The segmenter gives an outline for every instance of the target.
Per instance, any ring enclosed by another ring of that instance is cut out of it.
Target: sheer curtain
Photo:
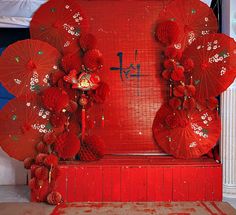
[[[0,28],[25,28],[29,27],[29,24],[31,20],[31,18],[33,14],[40,6],[41,5],[47,1],[48,0],[0,0]]]

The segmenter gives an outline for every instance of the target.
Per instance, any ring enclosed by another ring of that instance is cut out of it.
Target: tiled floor
[[[19,186],[0,186],[0,202],[29,202],[29,191],[28,187],[23,185],[21,186],[17,185]],[[229,198],[224,198],[222,201],[230,203],[236,210],[236,197],[235,199]]]

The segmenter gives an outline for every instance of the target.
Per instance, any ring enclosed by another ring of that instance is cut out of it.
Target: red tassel
[[[85,136],[86,122],[86,112],[85,108],[82,108],[82,115],[81,113],[82,117],[82,140],[83,140]]]
[[[193,83],[193,77],[191,75],[190,80],[190,85],[194,84]]]
[[[172,97],[172,93],[173,89],[172,88],[172,84],[170,84],[169,87],[169,93],[170,99]]]
[[[103,114],[102,116],[102,125],[103,129],[105,125],[105,118]]]

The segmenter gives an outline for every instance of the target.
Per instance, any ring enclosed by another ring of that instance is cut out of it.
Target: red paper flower
[[[41,98],[42,98],[42,102],[45,108],[49,109],[51,111],[59,112],[63,109],[67,107],[69,103],[69,97],[66,92],[58,88],[52,87],[50,87],[43,91]]]
[[[169,100],[169,104],[175,111],[175,109],[179,109],[180,108],[182,103],[180,99],[175,97],[174,97]]]
[[[60,193],[58,192],[52,191],[54,192],[52,192],[47,195],[47,200],[48,204],[52,205],[56,205],[62,202],[62,197]]]
[[[72,158],[77,154],[80,148],[80,140],[79,140],[77,135],[73,133],[70,132],[66,132],[58,136],[55,145],[55,150],[61,158],[65,159]]]
[[[36,146],[36,148],[37,152],[42,153],[48,153],[48,146],[42,142],[39,142]]]
[[[103,57],[101,52],[97,49],[91,49],[93,50],[89,50],[84,54],[83,59],[83,63],[86,69],[93,72],[100,70],[103,66]]]
[[[65,73],[59,70],[50,74],[50,82],[51,86],[56,86],[59,80],[63,78],[65,75]]]
[[[186,90],[185,95],[188,96],[194,96],[196,92],[196,89],[194,85],[187,85],[185,86]]]
[[[91,50],[91,49],[95,49],[97,44],[97,40],[94,35],[89,33],[90,34],[82,34],[79,40],[80,46],[84,51]]]
[[[184,100],[183,104],[183,108],[190,111],[196,108],[196,102],[194,98],[189,98],[185,100]]]
[[[209,97],[211,98],[207,99],[207,107],[212,110],[216,109],[218,106],[218,102],[217,98],[213,97]]]
[[[54,143],[56,139],[56,135],[52,132],[48,133],[46,133],[43,137],[43,142],[49,145],[53,144]]]
[[[42,167],[38,167],[35,171],[35,177],[38,179],[43,180],[47,180],[48,178],[49,172],[48,168],[41,166]]]
[[[185,86],[179,85],[175,87],[174,88],[173,92],[174,96],[179,97],[181,97],[185,95],[185,89],[186,91]]]
[[[188,59],[184,59],[182,66],[183,65],[185,69],[185,72],[187,72],[191,71],[194,67],[194,63],[192,59],[190,58],[186,58]]]
[[[164,68],[167,69],[173,69],[174,67],[174,61],[170,59],[166,59],[164,62]]]
[[[95,90],[90,92],[92,92],[92,96],[95,102],[98,103],[104,103],[108,94],[110,93],[110,89],[108,85],[109,84],[104,83],[106,82],[102,82],[98,85],[100,86]]]
[[[54,167],[58,165],[58,157],[55,155],[51,154],[47,156],[44,160],[44,164],[49,167],[53,166]]]
[[[35,162],[36,164],[41,165],[44,163],[44,159],[48,156],[46,155],[48,154],[40,153],[36,156]]]
[[[50,122],[52,125],[53,126],[57,128],[61,127],[65,125],[67,121],[67,118],[65,114],[63,113],[54,113],[56,114],[52,114],[50,118]]]
[[[82,62],[81,57],[81,52],[82,51],[78,50],[72,53],[70,53],[64,56],[61,61],[61,64],[65,72],[68,73],[72,70],[74,69],[78,71],[81,69]]]
[[[156,36],[159,41],[166,45],[170,45],[176,42],[177,42],[180,32],[179,28],[177,23],[173,21],[167,21],[160,23],[157,27],[156,32]]]
[[[30,169],[32,164],[34,163],[34,158],[29,157],[25,159],[24,162],[24,168],[26,169]]]
[[[179,121],[176,115],[172,114],[168,115],[167,114],[167,118],[166,116],[165,121],[166,125],[172,129],[177,127],[179,123]]]
[[[101,159],[104,155],[104,150],[105,146],[103,140],[100,138],[94,135],[92,136],[86,136],[81,146],[81,149],[79,153],[80,160],[85,161],[93,161]]]
[[[179,67],[175,68],[171,75],[171,79],[175,81],[179,81],[184,80],[185,76],[184,78],[184,68],[181,66],[177,66]]]

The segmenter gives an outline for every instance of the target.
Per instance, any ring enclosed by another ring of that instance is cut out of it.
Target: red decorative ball
[[[63,113],[54,113],[56,114],[52,114],[50,118],[50,123],[53,125],[51,126],[57,127],[55,128],[61,127],[65,125],[67,121],[67,118],[65,114]]]
[[[181,97],[185,95],[185,89],[186,91],[185,86],[179,85],[175,87],[174,88],[173,92],[174,96],[179,97]]]
[[[86,69],[93,72],[100,70],[103,66],[103,57],[101,52],[97,49],[91,49],[93,50],[89,50],[84,54],[83,59],[83,63]]]
[[[35,177],[40,180],[47,180],[48,178],[49,172],[48,168],[41,166],[42,167],[38,167],[35,171]]]
[[[58,192],[52,191],[54,192],[49,193],[47,196],[47,200],[48,204],[52,205],[56,205],[62,202],[62,195]]]
[[[92,50],[90,49],[95,49],[97,44],[97,40],[95,36],[93,34],[87,33],[89,34],[82,34],[79,40],[80,47],[84,50],[82,51]]]
[[[79,71],[81,68],[82,63],[81,56],[81,52],[82,51],[78,50],[72,53],[70,53],[64,56],[61,61],[61,65],[66,73],[69,73],[70,71],[75,69],[75,70]]]
[[[178,67],[174,69],[171,75],[171,79],[175,81],[179,81],[184,80],[185,76],[184,75],[184,68],[182,66],[178,66]]]
[[[53,166],[54,167],[58,165],[58,157],[56,155],[52,154],[48,155],[44,160],[44,164],[49,167]]]
[[[30,169],[32,164],[34,164],[34,158],[29,157],[25,159],[24,162],[24,168],[26,169]]]
[[[32,192],[32,196],[36,197],[35,198],[35,201],[40,202],[45,202],[47,198],[48,193],[50,189],[49,183],[47,181],[43,181],[43,185],[41,186],[37,189],[33,189]]]
[[[182,103],[180,99],[175,97],[171,98],[169,101],[169,105],[175,110],[180,108]]]
[[[48,133],[46,133],[43,137],[43,142],[49,145],[53,144],[54,143],[56,139],[56,135],[52,132]]]
[[[39,167],[41,166],[34,164],[32,164],[30,168],[31,172],[31,177],[35,177],[35,170]]]
[[[42,102],[45,108],[50,109],[48,110],[56,112],[60,112],[64,109],[69,105],[69,97],[67,93],[59,88],[54,87],[50,87],[43,91],[41,98],[42,98]]]
[[[104,155],[104,151],[105,145],[102,139],[94,135],[92,136],[86,136],[81,146],[81,148],[79,154],[80,160],[85,161],[93,161],[101,159]]]
[[[75,133],[70,132],[66,132],[58,136],[55,145],[55,150],[61,158],[66,159],[72,158],[77,154],[80,149],[80,141],[78,137]]]
[[[44,163],[44,159],[48,156],[46,155],[48,154],[40,153],[36,156],[35,162],[37,165],[41,165]]]
[[[173,69],[174,68],[174,64],[175,64],[173,60],[169,59],[166,59],[164,62],[164,68],[167,69]]]
[[[194,85],[186,85],[185,87],[186,89],[186,93],[185,91],[186,96],[194,96],[196,92],[196,89]]]
[[[184,100],[183,104],[183,108],[190,111],[196,108],[196,102],[194,98],[189,98],[185,100]]]
[[[177,23],[173,21],[166,21],[159,24],[156,29],[156,36],[159,41],[166,45],[170,45],[178,41],[179,35],[180,35],[180,31],[179,27]]]
[[[192,59],[191,58],[187,58],[186,60],[185,58],[182,64],[184,66],[185,70],[185,72],[190,72],[194,67],[194,63]]]
[[[48,146],[42,142],[39,142],[36,146],[36,148],[37,152],[42,153],[48,153]]]
[[[82,95],[79,100],[79,104],[82,106],[86,106],[88,104],[88,100],[87,97]]]
[[[164,70],[161,74],[164,79],[166,80],[170,80],[171,78],[171,71],[167,70]]]

